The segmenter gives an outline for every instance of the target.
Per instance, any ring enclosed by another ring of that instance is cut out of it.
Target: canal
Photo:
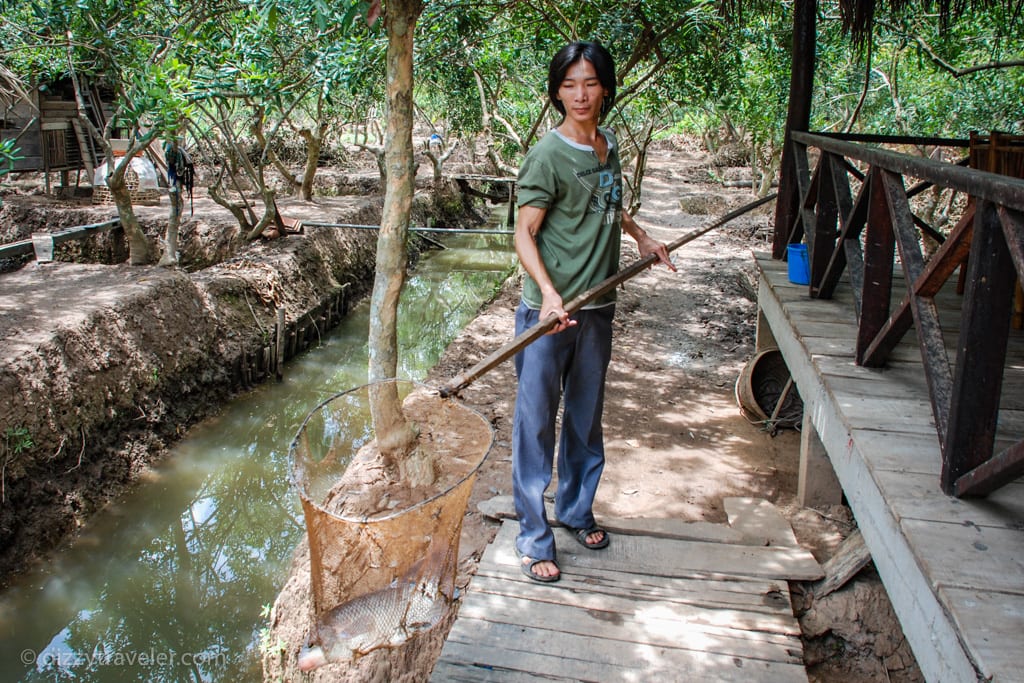
[[[306,414],[329,395],[367,383],[368,302],[361,303],[313,349],[285,366],[283,382],[271,381],[240,397],[194,429],[132,490],[92,518],[80,535],[42,568],[22,577],[0,596],[0,681],[34,682],[39,681],[261,681],[260,649],[266,615],[285,579],[293,553],[305,532],[298,496],[289,483],[288,447]],[[422,380],[446,347],[514,268],[515,260],[509,235],[476,235],[440,237],[449,249],[425,253],[406,283],[400,307],[400,378]]]

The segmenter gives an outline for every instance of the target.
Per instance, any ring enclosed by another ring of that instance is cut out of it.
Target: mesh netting
[[[303,423],[292,446],[292,477],[300,493],[309,541],[313,605],[319,643],[330,660],[345,660],[383,646],[399,644],[418,632],[430,629],[446,614],[453,599],[461,526],[476,472],[490,448],[494,433],[488,421],[476,412],[415,383],[388,380],[398,386],[405,418],[418,430],[417,450],[428,457],[435,475],[428,487],[400,481],[382,485],[380,461],[373,458],[376,444],[369,403],[375,384],[340,393],[314,409]]]
[[[739,405],[748,418],[765,424],[770,428],[799,428],[803,415],[803,403],[795,384],[790,385],[790,372],[780,351],[774,347],[761,352],[746,364],[738,378],[735,389]]]

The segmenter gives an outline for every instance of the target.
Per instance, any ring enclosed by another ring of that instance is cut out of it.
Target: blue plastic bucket
[[[788,244],[788,278],[791,283],[802,285],[809,285],[810,275],[807,244]]]

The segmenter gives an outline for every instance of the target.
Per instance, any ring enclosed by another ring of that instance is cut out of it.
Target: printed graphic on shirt
[[[612,172],[610,163],[602,166],[590,168],[575,172],[575,176],[588,191],[590,195],[587,213],[604,213],[604,223],[608,225],[613,224],[622,197],[621,178]]]

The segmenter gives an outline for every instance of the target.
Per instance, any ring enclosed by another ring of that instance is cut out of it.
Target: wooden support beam
[[[950,412],[950,397],[952,390],[952,374],[936,306],[932,297],[910,296],[910,303],[929,390],[933,414],[940,442],[945,440]],[[913,224],[912,214],[904,189],[901,176],[889,171],[881,171],[880,178],[892,221],[893,230],[900,253],[905,278],[908,283],[917,282],[924,270],[924,260]]]
[[[1013,481],[1024,474],[1024,439],[986,461],[982,464],[958,478],[955,483],[953,493],[957,497],[980,496],[986,495]]]
[[[836,247],[838,234],[837,227],[840,215],[845,215],[851,202],[848,183],[846,176],[842,169],[841,159],[829,154],[823,154],[818,167],[818,193],[814,227],[814,239],[810,241],[809,255],[810,267],[810,295],[814,298],[819,298],[819,285],[823,275],[827,269],[833,253]]]
[[[1015,275],[1011,253],[1007,245],[995,206],[988,201],[979,201],[976,207],[973,236],[968,264],[968,275],[961,320],[960,340],[966,340],[958,345],[955,379],[952,388],[948,431],[940,433],[943,456],[941,486],[946,493],[953,494],[957,480],[963,475],[983,464],[993,453],[1009,331]]]
[[[924,270],[866,350],[864,355],[863,364],[869,367],[879,367],[884,365],[889,355],[898,343],[912,326],[911,297],[918,295],[929,297],[934,297],[954,271],[967,260],[973,228],[974,205],[970,204],[966,212],[942,245],[925,266]]]
[[[843,495],[843,489],[837,477],[827,451],[812,421],[812,411],[804,409],[801,431],[797,500],[799,504],[805,507],[816,507],[841,504]]]
[[[860,317],[864,261],[859,239],[867,220],[867,207],[868,183],[862,183],[856,201],[852,200],[848,175],[839,173],[832,182],[837,189],[837,201],[840,207],[840,232],[837,244],[823,273],[817,291],[817,298],[831,299],[843,272],[849,264],[851,286],[854,293],[856,314]],[[839,158],[843,168],[850,169],[844,160]]]
[[[809,211],[806,207],[808,197],[813,188],[814,182],[809,169],[805,146],[792,143],[795,148],[788,161],[793,167],[790,172],[795,197],[792,198],[793,209],[788,215],[790,222],[776,229],[777,234],[781,229],[784,246],[782,252],[778,254],[773,253],[773,258],[780,259],[785,259],[789,253],[785,247],[789,244],[800,242],[813,224],[813,200]],[[783,185],[780,181],[780,199]]]
[[[801,198],[798,223],[790,237],[790,243],[800,242],[802,237],[807,243],[809,253],[813,248],[815,234],[816,216],[815,208],[819,199],[819,183],[821,166],[819,162],[805,187],[805,191]]]
[[[889,304],[891,297],[893,275],[892,270],[895,251],[895,240],[891,217],[887,207],[885,193],[880,181],[880,169],[871,168],[866,182],[869,186],[868,213],[864,249],[864,274],[861,315],[859,320],[855,352],[856,363],[866,365],[866,351],[883,328],[889,316]]]

